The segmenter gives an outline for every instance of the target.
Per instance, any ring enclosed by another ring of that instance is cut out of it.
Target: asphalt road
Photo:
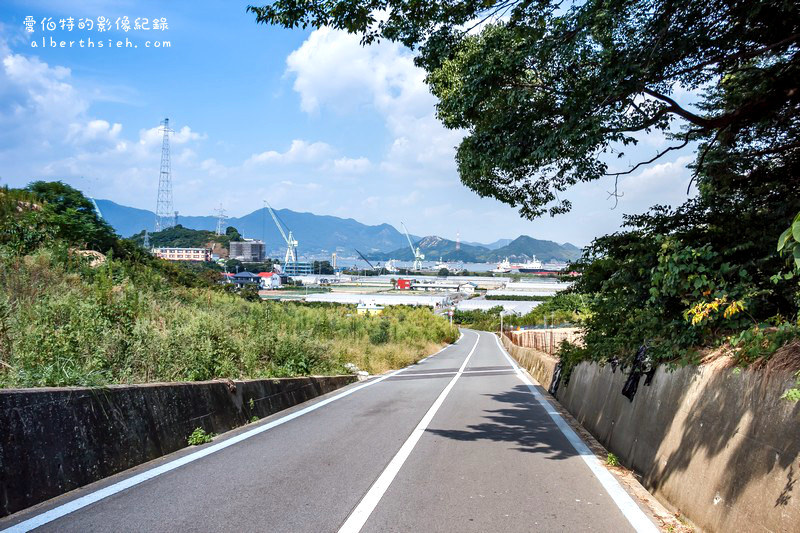
[[[39,525],[38,531],[436,531],[607,531],[656,530],[610,476],[599,474],[579,452],[518,373],[491,334],[466,331],[458,343],[427,359],[391,376],[357,384],[258,422],[264,431],[254,435],[250,426],[204,447],[208,448],[234,437],[243,440],[197,459],[198,448],[182,451],[0,521],[0,529],[16,524],[20,531]],[[160,474],[123,490],[120,485],[140,474]],[[98,501],[84,505],[87,496]]]

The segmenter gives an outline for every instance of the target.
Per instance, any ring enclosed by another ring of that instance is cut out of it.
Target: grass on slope
[[[112,259],[99,268],[90,268],[85,260],[70,252],[67,247],[51,246],[26,255],[0,255],[0,387],[90,385],[227,378],[249,378],[342,373],[347,362],[373,373],[404,366],[421,358],[456,338],[458,331],[428,309],[388,308],[381,317],[356,316],[354,306],[318,305],[245,301],[240,296],[210,287],[186,287],[173,284],[157,266]]]

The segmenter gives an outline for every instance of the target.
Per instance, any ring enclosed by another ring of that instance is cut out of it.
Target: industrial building
[[[290,261],[282,265],[281,264],[282,273],[288,276],[298,276],[311,275],[313,272],[313,268],[311,262]]]
[[[246,239],[243,241],[231,241],[229,244],[229,257],[244,262],[260,262],[265,260],[265,245],[263,241],[251,239]]]

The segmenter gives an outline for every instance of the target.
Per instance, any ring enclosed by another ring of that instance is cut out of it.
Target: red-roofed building
[[[264,289],[272,289],[277,288],[281,286],[281,282],[280,275],[273,272],[261,272],[256,275],[260,278],[260,286]]]

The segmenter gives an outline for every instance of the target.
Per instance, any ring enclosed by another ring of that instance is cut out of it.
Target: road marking
[[[447,371],[443,372],[407,373],[400,376],[392,376],[399,378],[411,378],[419,376],[451,376],[457,374],[457,371]],[[506,369],[480,370],[466,370],[460,373],[463,374],[472,374],[491,373],[512,372],[516,372],[516,369],[512,368]]]
[[[460,376],[464,373],[464,369],[477,347],[481,337],[477,332],[477,338],[473,347],[457,372],[429,409],[393,458],[340,528],[338,533],[356,533],[360,531],[418,442],[424,433],[429,424]]]
[[[498,336],[493,334],[498,346],[505,357],[516,370],[517,377],[522,381],[551,418],[611,497],[617,506],[636,531],[657,533],[660,531],[655,525],[645,514],[622,487],[616,478],[602,465],[600,461],[583,441],[568,424],[547,398],[538,391],[535,385],[501,344]]]
[[[187,464],[200,459],[295,419],[365,388],[390,378],[410,368],[409,366],[370,380],[360,385],[290,414],[195,452],[156,467],[95,491],[0,531],[0,533],[20,533],[32,530],[108,497]],[[433,355],[437,354],[448,348],[456,345],[456,343],[444,347]]]

